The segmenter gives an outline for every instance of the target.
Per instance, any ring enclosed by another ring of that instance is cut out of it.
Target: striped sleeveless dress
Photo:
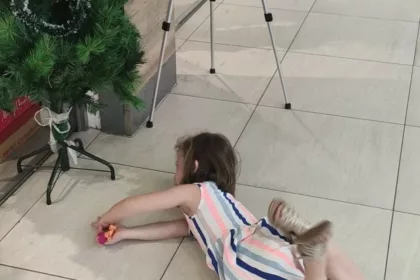
[[[201,200],[196,213],[193,217],[186,216],[190,231],[205,252],[207,265],[218,274],[219,279],[226,280],[266,279],[279,280],[304,280],[303,266],[293,255],[291,246],[283,234],[271,225],[266,217],[258,220],[239,202],[231,195],[223,192],[217,188],[216,184],[212,182],[205,182],[197,185],[201,191]]]

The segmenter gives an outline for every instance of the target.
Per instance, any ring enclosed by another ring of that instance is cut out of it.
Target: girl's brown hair
[[[194,136],[180,138],[177,142],[176,147],[177,152],[181,153],[184,159],[184,171],[182,184],[189,184],[210,181],[214,182],[220,190],[234,195],[235,193],[237,170],[238,160],[235,152],[231,144],[227,138],[221,134],[207,133],[201,133]],[[196,168],[195,160],[198,162],[198,167]]]

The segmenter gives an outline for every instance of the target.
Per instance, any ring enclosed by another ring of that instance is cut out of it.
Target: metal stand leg
[[[166,21],[163,22],[162,27],[164,33],[161,48],[159,64],[158,69],[158,73],[155,88],[152,105],[151,110],[149,117],[149,119],[146,125],[146,127],[151,128],[153,127],[153,121],[156,103],[158,93],[159,89],[161,76],[163,65],[166,46],[167,38],[168,33],[170,29],[171,22],[173,10],[173,0],[170,0],[168,6]]]
[[[77,146],[78,148],[79,146],[79,148],[84,150],[84,146],[82,140],[80,138],[76,138],[75,140],[74,138],[74,141]]]
[[[264,12],[265,20],[267,23],[269,33],[276,62],[277,66],[277,71],[279,79],[280,79],[281,87],[282,88],[285,101],[285,109],[291,109],[291,103],[289,103],[285,89],[281,73],[280,66],[280,60],[279,60],[273,34],[270,23],[271,22],[273,21],[273,17],[271,13],[268,13],[266,2],[266,0],[261,0]]]
[[[46,201],[47,205],[51,205],[51,194],[56,180],[55,179],[57,175],[58,170],[62,159],[62,150],[66,148],[63,148],[59,151],[58,156],[58,157],[56,161],[50,177],[47,188],[46,195]]]
[[[49,145],[45,145],[45,146],[28,154],[23,156],[18,159],[17,164],[17,169],[18,173],[22,173],[23,172],[22,165],[22,161],[26,159],[30,158],[36,155],[47,151],[50,150],[50,146]]]
[[[76,146],[69,145],[63,141],[58,141],[58,143],[61,147],[58,153],[58,157],[53,168],[51,176],[49,180],[46,193],[46,197],[47,205],[51,205],[51,194],[53,190],[58,175],[57,174],[63,161],[63,158],[68,158],[68,153],[67,148],[71,149],[79,153],[84,155],[89,158],[105,165],[110,169],[111,177],[112,180],[115,180],[115,169],[111,164],[104,160],[89,153],[84,149],[82,141],[79,139],[75,139]],[[84,170],[95,171],[99,171],[103,172],[103,170],[87,169],[81,169]],[[61,167],[61,171],[65,171],[62,166]],[[69,166],[69,170],[70,169],[74,168]],[[73,169],[79,169],[78,167]]]
[[[215,0],[210,0],[210,39],[211,57],[211,65],[210,72],[211,74],[215,74],[216,72],[215,67],[214,48],[214,6]]]
[[[61,171],[65,172],[69,171],[71,167],[70,166],[70,161],[68,152],[66,146],[62,146],[59,151],[61,161],[60,164]]]
[[[111,176],[111,180],[115,180],[115,170],[113,166],[108,162],[86,151],[82,148],[69,145],[67,145],[67,147],[81,154],[106,166],[110,169]]]

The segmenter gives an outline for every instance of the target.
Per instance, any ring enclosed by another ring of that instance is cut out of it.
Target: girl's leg
[[[328,248],[326,257],[327,261],[327,275],[329,280],[365,280],[365,279],[360,270],[356,266],[350,259],[350,258],[346,256],[336,244],[331,243]]]
[[[135,240],[148,241],[163,240],[182,237],[189,235],[188,225],[184,218],[176,221],[164,222],[160,222],[131,228],[119,227],[117,231],[110,242],[108,242],[104,245],[111,245],[119,242],[123,240]]]
[[[297,236],[309,228],[309,223],[304,220],[284,201],[280,199],[274,199],[269,208],[268,215],[270,222],[281,230],[286,234]],[[327,266],[326,273],[329,280],[365,280],[364,276],[352,261],[339,248],[336,244],[331,244],[328,248],[326,255],[326,260]]]
[[[304,269],[305,267],[305,276],[304,280],[326,280],[327,278],[325,273],[326,269],[326,258],[324,255],[324,257],[316,259],[307,259],[303,261]]]
[[[331,237],[332,233],[332,225],[330,221],[325,221],[311,228],[296,239],[297,249],[303,258],[303,263],[305,270],[305,280],[326,280],[327,263],[326,254],[328,243]]]

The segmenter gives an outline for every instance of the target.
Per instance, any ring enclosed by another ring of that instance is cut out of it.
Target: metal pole
[[[270,23],[271,22],[273,21],[273,17],[271,13],[268,13],[267,5],[266,4],[266,0],[260,0],[262,1],[262,5],[263,7],[265,20],[267,24],[270,38],[277,66],[277,71],[284,97],[285,101],[285,109],[291,109],[291,103],[289,103],[285,89],[283,79],[281,74],[280,65],[280,61],[277,52],[277,50],[272,30]]]
[[[215,74],[216,72],[215,68],[214,49],[214,6],[215,0],[210,0],[210,39],[211,57],[211,65],[210,72],[211,74]]]
[[[151,110],[149,117],[149,119],[146,125],[146,127],[151,128],[153,127],[153,122],[156,104],[157,97],[159,90],[161,76],[164,60],[166,45],[168,33],[170,30],[171,21],[172,17],[173,9],[173,0],[169,0],[166,20],[162,24],[162,30],[164,31],[162,43],[161,47],[157,78],[155,88],[152,105]]]

